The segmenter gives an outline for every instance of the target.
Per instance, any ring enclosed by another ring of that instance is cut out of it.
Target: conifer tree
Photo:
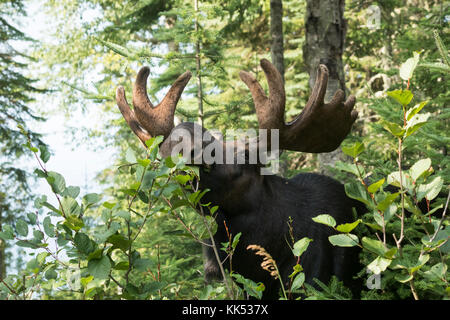
[[[10,18],[24,13],[22,0],[9,0],[0,2],[0,40],[2,44],[0,48],[0,232],[2,223],[14,221],[21,216],[25,215],[24,209],[32,198],[29,182],[30,176],[17,162],[25,154],[24,147],[28,142],[17,126],[31,120],[43,120],[30,109],[29,103],[33,100],[32,94],[41,91],[33,86],[34,80],[30,79],[25,75],[27,67],[27,57],[12,46],[11,41],[19,40],[26,41],[31,41],[25,34],[12,25]],[[6,243],[0,238],[0,279],[5,278],[6,268],[8,264]],[[28,135],[35,145],[43,145],[39,134],[29,131]]]

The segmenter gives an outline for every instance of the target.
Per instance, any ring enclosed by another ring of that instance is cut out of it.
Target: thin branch
[[[1,279],[0,281],[6,286],[8,290],[10,290],[11,293],[15,295],[18,295],[18,293],[5,282],[4,279]]]
[[[446,203],[441,219],[439,225],[436,229],[434,234],[433,235],[430,239],[430,242],[433,242],[442,225],[444,220],[445,220],[446,214],[448,208],[450,197],[450,190],[449,193],[447,197]]]

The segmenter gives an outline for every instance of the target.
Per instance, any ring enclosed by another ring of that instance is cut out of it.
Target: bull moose
[[[353,277],[360,269],[357,248],[333,247],[327,238],[334,233],[332,229],[312,221],[313,217],[325,213],[333,216],[338,224],[354,221],[353,207],[360,214],[363,209],[358,202],[346,196],[343,185],[330,177],[313,173],[302,173],[288,180],[276,175],[261,175],[261,163],[208,163],[199,163],[199,189],[210,189],[201,200],[219,206],[215,216],[218,228],[213,240],[216,245],[228,241],[228,234],[242,234],[233,256],[233,270],[245,277],[265,284],[264,299],[275,299],[279,297],[280,282],[260,267],[263,258],[246,249],[248,245],[257,245],[264,248],[276,261],[283,283],[288,283],[292,268],[297,262],[287,242],[290,235],[297,240],[307,237],[313,240],[301,259],[307,283],[314,284],[314,278],[327,283],[333,274],[357,295],[361,284]],[[328,68],[324,65],[320,65],[313,90],[304,109],[293,121],[286,123],[284,119],[286,97],[282,77],[275,67],[268,60],[262,59],[260,64],[268,82],[269,97],[252,74],[241,71],[240,76],[251,92],[260,129],[278,129],[279,149],[313,153],[329,152],[335,150],[349,133],[357,115],[354,95],[347,98],[341,89],[336,92],[329,103],[324,102],[328,79]],[[173,136],[180,128],[190,134],[198,124],[187,122],[174,126],[174,113],[178,101],[191,76],[189,70],[178,77],[160,104],[154,107],[148,98],[145,88],[150,69],[144,66],[138,73],[133,89],[133,109],[128,105],[123,87],[117,87],[116,101],[123,116],[131,129],[143,143],[152,137],[161,135],[165,138],[160,147],[160,153],[163,157],[171,154],[173,147]],[[217,259],[211,246],[204,248],[205,262],[205,277],[207,281],[221,276]],[[226,253],[221,250],[215,250],[220,252],[220,261],[226,260]],[[227,147],[227,142],[222,142],[224,151]]]

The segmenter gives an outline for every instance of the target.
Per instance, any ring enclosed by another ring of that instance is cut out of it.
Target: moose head
[[[259,161],[255,164],[222,163],[199,161],[200,171],[200,188],[210,190],[204,197],[205,201],[220,206],[216,218],[218,229],[214,237],[215,243],[228,242],[228,234],[242,234],[239,244],[233,255],[233,270],[248,278],[265,284],[264,298],[277,298],[280,287],[279,281],[260,268],[262,259],[246,249],[248,245],[259,245],[272,255],[278,265],[283,283],[289,283],[288,277],[296,261],[286,241],[291,234],[296,240],[306,237],[313,238],[312,244],[301,260],[306,276],[306,282],[313,283],[314,277],[326,282],[334,274],[357,293],[358,285],[352,278],[359,266],[355,249],[334,247],[327,241],[333,230],[313,222],[311,218],[322,213],[331,214],[339,224],[352,221],[352,208],[359,210],[360,205],[346,196],[342,184],[328,177],[316,174],[300,174],[290,180],[273,175],[261,175]],[[289,123],[284,121],[286,97],[282,77],[275,67],[267,60],[263,59],[260,64],[268,82],[269,97],[253,75],[244,71],[240,71],[240,77],[250,90],[253,100],[260,129],[268,129],[268,134],[277,133],[279,149],[313,153],[329,152],[335,150],[349,133],[358,113],[354,109],[355,97],[351,96],[346,100],[342,89],[336,92],[330,102],[324,103],[329,71],[325,65],[319,66],[315,84],[310,97],[302,112]],[[119,108],[128,125],[145,146],[146,140],[158,135],[165,136],[160,148],[162,157],[172,155],[180,136],[193,136],[196,129],[202,133],[209,132],[197,124],[185,122],[174,127],[174,113],[178,101],[191,76],[189,70],[178,77],[162,101],[155,108],[149,100],[145,89],[150,68],[142,67],[138,73],[133,90],[133,110],[129,106],[122,86],[116,90],[116,100]],[[220,277],[218,262],[210,246],[204,249],[205,257],[205,276],[207,281]],[[211,137],[210,142],[192,140],[188,153],[197,148],[204,151],[210,143],[216,143],[215,151],[226,153],[231,144]],[[228,257],[221,251],[220,261],[224,262]]]

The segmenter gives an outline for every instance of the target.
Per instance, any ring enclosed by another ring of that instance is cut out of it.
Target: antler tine
[[[148,67],[144,67],[139,70],[133,89],[133,104],[135,108],[135,114],[141,126],[148,131],[151,136],[163,135],[165,139],[170,133],[174,126],[174,115],[177,103],[184,89],[191,77],[190,71],[186,71],[185,73],[178,77],[160,104],[154,107],[148,98],[146,86],[148,77],[150,71]]]
[[[344,94],[343,90],[338,90],[331,101],[325,105],[324,100],[328,79],[328,68],[324,65],[319,65],[317,78],[311,95],[303,111],[292,121],[286,124],[284,120],[285,100],[285,93],[282,78],[277,69],[268,60],[264,59],[260,63],[265,73],[269,86],[269,99],[265,94],[263,89],[254,77],[246,72],[241,72],[240,77],[250,89],[254,102],[260,128],[267,129],[280,129],[280,139],[279,144],[281,149],[315,153],[334,151],[349,133],[352,126],[357,117],[357,112],[352,110],[355,104],[355,96],[350,96],[344,103]]]
[[[243,71],[240,72],[240,79],[246,84],[250,90],[254,103],[260,129],[266,129],[277,128],[281,129],[284,125],[285,97],[285,93],[281,76],[274,66],[267,60],[264,59],[261,61],[261,65],[266,76],[269,86],[269,97],[267,97],[261,86],[253,75],[247,72]]]
[[[345,94],[341,89],[337,90],[329,103],[324,103],[324,99],[327,88],[328,76],[328,68],[324,65],[319,65],[315,84],[310,97],[306,105],[301,114],[288,124],[286,129],[280,139],[280,147],[291,150],[315,153],[326,152],[330,152],[338,148],[350,131],[352,126],[358,115],[357,111],[353,110],[356,100],[352,94],[344,103]]]
[[[152,137],[144,130],[139,123],[134,112],[130,107],[126,99],[124,88],[121,86],[119,86],[116,91],[116,101],[119,108],[122,114],[129,126],[132,130],[145,146],[145,142]]]
[[[154,107],[148,98],[147,93],[147,81],[150,71],[149,67],[143,67],[138,72],[133,89],[133,100],[134,110],[131,109],[127,101],[123,87],[119,86],[116,91],[116,102],[124,118],[132,130],[145,146],[145,141],[154,136],[162,135],[167,138],[174,126],[174,115],[176,106],[181,95],[192,74],[188,71],[178,77],[160,104]]]

